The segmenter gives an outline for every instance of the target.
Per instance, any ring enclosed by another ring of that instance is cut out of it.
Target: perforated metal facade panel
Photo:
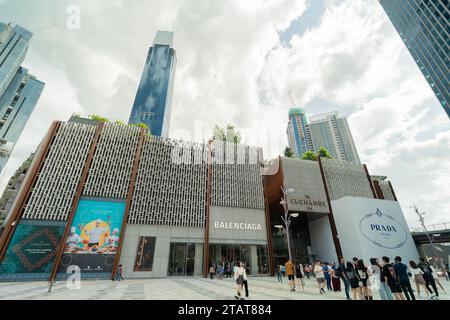
[[[389,186],[389,181],[378,181],[379,183],[379,185],[383,194],[384,199],[387,200],[396,201],[395,197],[393,193],[390,184]]]
[[[52,144],[48,155],[44,163],[35,186],[33,189],[29,200],[25,207],[23,219],[66,220],[70,211],[82,170],[90,148],[96,127],[92,126],[72,123],[62,123]]]
[[[156,137],[147,137],[144,142],[142,153],[136,181],[128,223],[137,224],[165,225],[191,227],[204,227],[205,219],[206,201],[207,169],[205,158],[207,145],[182,142]]]
[[[288,190],[287,194],[289,210],[307,211],[323,213],[329,213],[329,208],[323,183],[319,165],[317,161],[302,160],[294,158],[283,157],[281,160],[282,165],[285,189]]]
[[[345,161],[340,161],[323,158],[321,159],[330,197],[330,200],[335,200],[344,197],[349,197],[374,198],[373,194],[364,166]]]
[[[207,171],[208,145],[171,140],[152,136],[144,139],[128,220],[131,224],[141,224],[192,227],[205,227],[206,196],[208,180]],[[62,123],[48,156],[39,175],[36,185],[27,204],[24,218],[31,219],[66,220],[72,206],[77,185],[80,180],[83,167],[86,162],[94,134],[97,126],[78,123]],[[213,155],[212,159],[211,206],[259,209],[264,209],[263,187],[259,164],[262,160],[262,149],[220,142],[216,142],[212,144]],[[139,127],[105,123],[101,133],[92,159],[82,196],[105,198],[127,198],[130,180],[136,155],[139,138]]]
[[[217,206],[260,209],[264,209],[264,199],[262,179],[260,172],[260,164],[263,158],[261,148],[252,147],[219,141],[215,141],[212,145],[213,152],[212,167],[212,176],[211,205]]]
[[[124,199],[127,197],[131,174],[139,138],[140,127],[107,123],[103,127],[95,152],[85,187],[83,192],[83,196],[114,198],[120,198]]]

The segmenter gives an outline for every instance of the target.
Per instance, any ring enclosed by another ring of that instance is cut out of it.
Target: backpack
[[[432,271],[429,265],[427,264],[423,264],[420,269],[423,271],[424,275],[431,275],[432,273]]]
[[[388,270],[390,275],[395,279],[397,278],[396,272],[394,267],[392,264],[388,266]]]

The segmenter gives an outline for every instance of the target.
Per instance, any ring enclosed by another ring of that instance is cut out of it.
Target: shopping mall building
[[[54,122],[39,147],[7,219],[0,241],[0,280],[44,280],[64,277],[75,269],[87,278],[111,278],[121,263],[126,278],[138,278],[174,276],[206,276],[210,266],[245,261],[252,275],[267,275],[273,272],[274,265],[285,262],[288,256],[286,236],[280,226],[283,212],[281,186],[286,190],[289,213],[299,213],[292,220],[290,231],[292,256],[302,262],[317,260],[335,262],[339,256],[364,258],[401,255],[406,259],[417,258],[417,251],[390,182],[384,177],[369,175],[366,166],[326,159],[310,161],[280,157],[268,163],[263,161],[262,149],[217,141],[201,144],[151,137],[140,127],[73,118],[68,122]]]

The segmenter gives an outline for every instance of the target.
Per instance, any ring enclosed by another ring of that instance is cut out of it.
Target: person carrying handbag
[[[351,287],[353,295],[353,299],[356,300],[361,300],[362,298],[362,288],[360,285],[361,280],[357,272],[356,272],[354,264],[351,262],[347,262],[346,269],[345,273],[346,271],[347,278]]]
[[[242,297],[242,292],[244,281],[247,280],[246,272],[244,266],[242,262],[241,262],[237,268],[234,274],[234,279],[236,282],[237,287],[236,288],[236,292],[235,299],[238,300],[245,300],[243,296]]]

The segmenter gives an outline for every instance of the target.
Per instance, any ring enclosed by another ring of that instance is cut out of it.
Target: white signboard
[[[267,238],[265,218],[265,211],[261,209],[235,208],[229,207],[211,206],[210,211],[210,221],[209,225],[210,241],[212,244],[216,241],[225,241],[244,244],[244,243],[267,244]]]
[[[400,256],[406,263],[410,260],[418,260],[418,253],[402,211],[398,202],[383,200],[362,198],[346,197],[338,200],[332,201],[333,214],[336,224],[338,235],[343,253],[346,259],[350,259],[355,256],[363,258],[367,264],[370,258],[375,257],[380,258],[385,255],[392,259],[396,256]]]

